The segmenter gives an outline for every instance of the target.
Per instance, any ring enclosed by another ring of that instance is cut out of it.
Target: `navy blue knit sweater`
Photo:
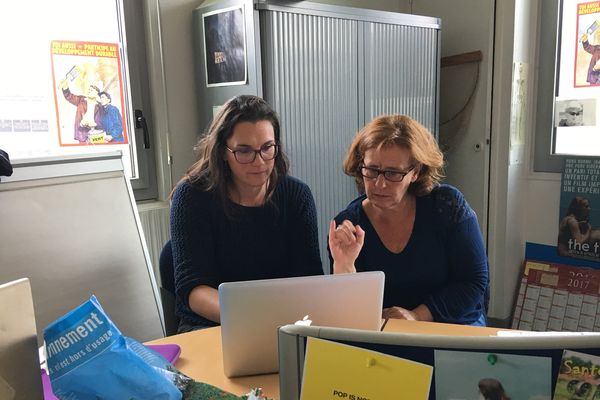
[[[259,207],[249,207],[233,204],[233,217],[228,217],[214,192],[199,190],[188,182],[181,183],[174,192],[171,208],[171,232],[174,263],[177,310],[183,324],[198,326],[213,326],[217,324],[194,313],[189,307],[188,298],[191,290],[199,285],[207,285],[216,289],[223,282],[263,279],[323,274],[319,251],[316,211],[314,200],[309,187],[299,180],[288,176],[281,178],[268,203]]]
[[[484,246],[476,215],[460,192],[450,185],[439,185],[428,195],[417,197],[415,220],[411,236],[405,248],[399,253],[393,253],[384,246],[362,207],[363,195],[351,202],[335,219],[338,224],[347,219],[361,226],[365,232],[364,245],[355,263],[357,271],[382,270],[385,274],[384,307],[399,306],[410,310],[421,304],[425,304],[431,312],[435,321],[476,325],[484,325],[488,291],[488,264]]]

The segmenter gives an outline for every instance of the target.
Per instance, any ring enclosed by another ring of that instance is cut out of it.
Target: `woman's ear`
[[[421,165],[419,164],[414,168],[413,173],[411,179],[411,183],[415,182],[419,177],[421,168]]]

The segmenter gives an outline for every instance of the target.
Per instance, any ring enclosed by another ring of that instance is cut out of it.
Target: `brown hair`
[[[443,176],[443,168],[444,164],[443,155],[434,137],[425,127],[415,120],[405,115],[383,115],[374,119],[357,133],[347,153],[343,165],[345,174],[354,177],[359,192],[364,193],[364,182],[360,171],[366,151],[373,149],[380,149],[385,147],[396,146],[405,148],[411,153],[411,164],[420,168],[417,180],[410,185],[408,191],[417,196],[428,194],[439,183]]]
[[[201,137],[194,149],[198,155],[198,159],[187,171],[179,182],[186,181],[204,191],[214,191],[221,201],[227,214],[231,217],[231,203],[228,193],[228,185],[231,181],[231,172],[227,163],[224,158],[227,140],[232,136],[235,125],[242,122],[249,122],[268,121],[273,125],[275,143],[279,145],[279,150],[274,162],[274,167],[270,176],[265,198],[269,199],[280,178],[287,175],[288,169],[288,159],[281,148],[280,123],[277,114],[266,101],[256,96],[248,95],[241,95],[228,100],[221,109],[210,125],[206,134]]]
[[[507,396],[501,383],[501,382],[494,378],[484,378],[479,381],[478,386],[480,392],[486,400],[511,400],[510,396]]]
[[[584,216],[584,211],[588,210],[589,206],[589,200],[585,198],[580,196],[575,196],[571,201],[568,208],[567,215],[574,215],[578,221],[582,221]]]

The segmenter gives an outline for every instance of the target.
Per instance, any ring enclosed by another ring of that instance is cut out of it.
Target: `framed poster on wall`
[[[205,67],[207,87],[247,84],[247,60],[244,11],[243,5],[240,5],[210,12],[203,14],[203,22]]]

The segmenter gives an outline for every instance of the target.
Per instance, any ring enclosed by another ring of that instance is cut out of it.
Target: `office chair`
[[[165,323],[165,331],[167,336],[172,335],[177,333],[179,323],[179,319],[175,313],[176,307],[175,293],[173,257],[170,239],[164,246],[159,257],[159,269],[161,281],[160,293]]]

